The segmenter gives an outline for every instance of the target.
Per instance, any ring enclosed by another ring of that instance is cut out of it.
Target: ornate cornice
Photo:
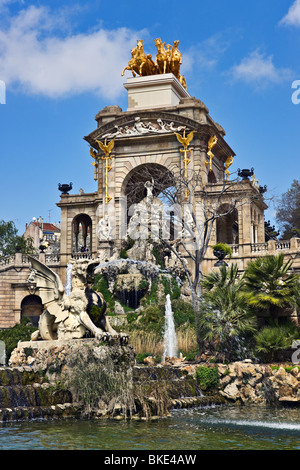
[[[98,145],[96,141],[106,138],[110,139],[115,137],[116,143],[128,139],[155,136],[167,136],[184,129],[187,131],[195,131],[195,137],[207,140],[214,134],[218,134],[218,145],[221,154],[227,155],[229,154],[236,155],[223,138],[223,134],[220,130],[219,126],[215,124],[213,120],[209,120],[210,122],[200,122],[180,114],[168,111],[158,110],[146,111],[140,110],[133,112],[126,112],[122,115],[100,126],[84,138],[92,147],[98,150]],[[145,127],[150,125],[146,132],[138,132],[134,133],[130,130],[134,127],[137,121]],[[157,124],[160,119],[160,125]],[[156,131],[154,128],[156,125]]]

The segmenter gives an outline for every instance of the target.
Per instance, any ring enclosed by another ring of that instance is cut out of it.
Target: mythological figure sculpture
[[[137,40],[137,46],[131,50],[131,58],[126,66],[120,75],[124,76],[125,70],[131,70],[133,77],[137,74],[141,76],[154,75],[158,74],[173,73],[186,90],[186,82],[184,76],[180,74],[180,67],[182,63],[182,56],[178,49],[179,41],[177,40],[173,42],[173,46],[164,42],[158,37],[155,41],[157,52],[154,63],[150,54],[145,54],[143,46],[143,40]]]
[[[101,339],[108,340],[112,337],[118,337],[121,342],[128,342],[128,336],[122,333],[118,334],[110,325],[108,320],[105,314],[106,310],[106,303],[102,294],[93,290],[89,282],[87,271],[88,269],[87,260],[79,260],[73,265],[72,276],[72,289],[70,295],[66,295],[64,287],[59,276],[48,267],[36,259],[29,256],[33,269],[33,273],[35,282],[44,307],[44,311],[40,317],[38,330],[32,334],[31,340],[61,340],[78,339],[84,337],[88,330],[92,336]],[[92,306],[97,307],[98,315],[98,319],[94,322],[91,317],[91,312]]]
[[[99,222],[97,228],[97,233],[99,240],[111,240],[112,238],[112,231],[110,223],[109,216],[106,214]]]

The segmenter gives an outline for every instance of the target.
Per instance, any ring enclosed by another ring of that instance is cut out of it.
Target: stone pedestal
[[[142,110],[165,107],[168,106],[177,106],[182,98],[191,97],[185,89],[172,73],[155,75],[128,78],[124,86],[128,91],[128,110],[126,111]]]
[[[108,240],[98,241],[98,258],[102,261],[104,262],[109,261],[113,253],[113,242]]]

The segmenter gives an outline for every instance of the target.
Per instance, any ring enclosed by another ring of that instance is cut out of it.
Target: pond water
[[[300,450],[300,409],[277,409],[261,406],[239,407],[217,406],[210,407],[172,411],[171,416],[156,421],[146,422],[142,421],[86,420],[39,420],[28,422],[1,423],[0,428],[0,450],[117,450],[121,451],[150,450],[279,450]]]

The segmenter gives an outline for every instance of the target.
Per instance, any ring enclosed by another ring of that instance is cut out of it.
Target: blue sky
[[[88,144],[82,138],[96,128],[95,114],[107,105],[118,104],[123,110],[127,110],[127,93],[123,86],[126,78],[121,77],[121,71],[130,58],[130,51],[138,39],[143,39],[145,52],[156,55],[154,41],[158,36],[168,43],[178,39],[183,58],[182,72],[185,76],[189,93],[205,103],[213,119],[222,125],[226,132],[226,140],[237,154],[232,169],[253,167],[260,184],[269,186],[266,197],[278,197],[289,188],[294,179],[300,179],[300,104],[292,103],[292,83],[300,78],[300,0],[192,0],[185,2],[176,0],[124,1],[91,0],[87,2],[61,1],[0,0],[0,79],[6,84],[5,104],[0,104],[0,154],[1,160],[0,219],[13,220],[21,234],[33,217],[43,217],[45,221],[56,222],[60,220],[58,183],[73,183],[73,192],[78,193],[81,187],[86,192],[96,191]],[[274,207],[272,202],[265,218],[273,221]],[[3,86],[0,90],[0,101],[3,101]]]

